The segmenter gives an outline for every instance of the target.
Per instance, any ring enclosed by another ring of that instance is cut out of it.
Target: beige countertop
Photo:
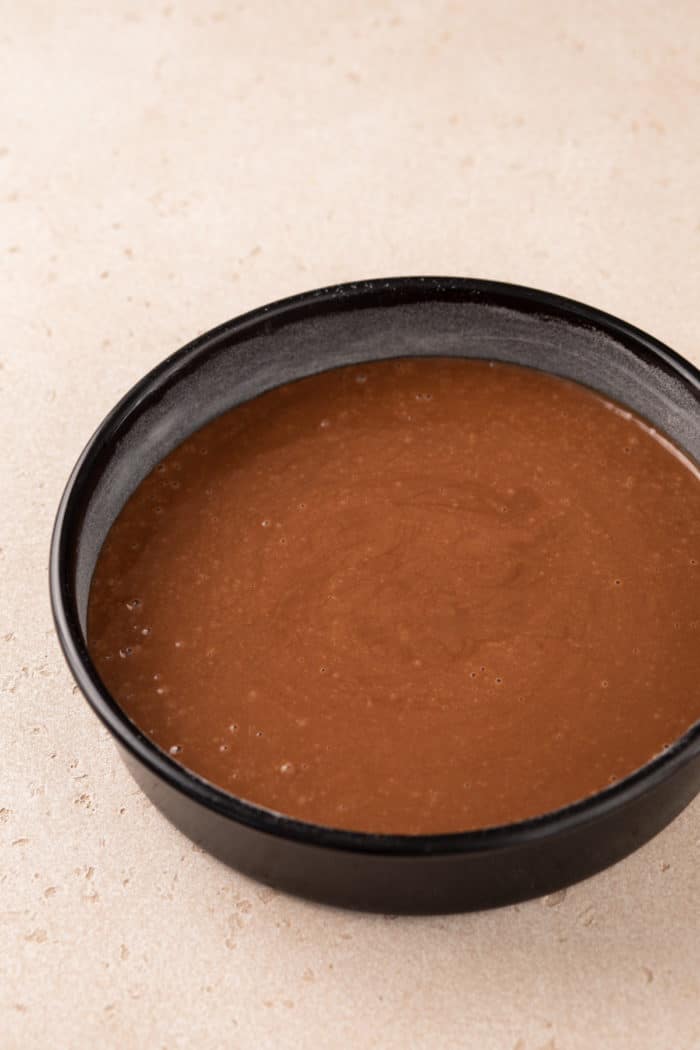
[[[69,469],[100,418],[134,380],[189,337],[252,306],[314,286],[364,276],[419,273],[467,274],[526,283],[588,301],[641,326],[699,363],[700,9],[694,0],[670,4],[565,0],[434,2],[229,3],[225,0],[51,4],[6,2],[0,32],[0,312],[0,430],[3,448],[0,517],[0,740],[0,1049],[99,1048],[464,1048],[468,1050],[689,1050],[700,1047],[700,801],[630,859],[563,894],[490,913],[410,920],[346,913],[301,902],[257,885],[194,849],[141,795],[70,679],[54,638],[47,599],[46,562],[52,516]]]

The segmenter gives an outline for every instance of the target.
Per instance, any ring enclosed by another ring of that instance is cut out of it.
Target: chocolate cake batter
[[[144,481],[114,524],[97,564],[89,607],[89,645],[99,674],[130,717],[181,764],[240,797],[307,821],[372,832],[440,833],[497,825],[544,813],[593,793],[643,765],[700,718],[700,479],[696,468],[645,423],[580,386],[517,366],[423,358],[345,368],[282,387],[228,413],[187,440]]]

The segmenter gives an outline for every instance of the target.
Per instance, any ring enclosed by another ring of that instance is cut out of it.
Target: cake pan
[[[164,360],[125,395],[94,433],[72,472],[57,512],[50,553],[50,591],[56,630],[69,667],[86,700],[110,731],[132,776],[162,813],[193,841],[249,876],[290,892],[340,906],[397,913],[429,913],[495,907],[555,891],[615,863],[657,833],[685,807],[700,789],[700,721],[657,757],[625,779],[573,805],[514,824],[455,834],[409,836],[359,833],[301,822],[237,798],[185,769],[152,742],[123,713],[98,676],[86,645],[86,614],[91,577],[106,534],[126,500],[150,470],[191,433],[226,410],[278,385],[341,365],[405,356],[452,356],[512,362],[578,381],[630,407],[672,438],[696,463],[700,458],[700,372],[673,351],[627,323],[585,305],[534,289],[464,278],[410,277],[364,281],[320,289],[270,304],[217,327]]]

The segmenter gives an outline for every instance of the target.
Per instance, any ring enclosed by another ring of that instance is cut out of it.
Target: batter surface
[[[593,793],[644,764],[700,718],[700,483],[695,467],[641,421],[578,385],[515,366],[436,358],[376,363],[333,371],[280,388],[226,414],[191,437],[146,478],[113,525],[96,566],[89,606],[89,650],[106,685],[137,726],[185,766],[240,797],[298,818],[338,827],[386,833],[438,833],[485,827],[544,813]]]

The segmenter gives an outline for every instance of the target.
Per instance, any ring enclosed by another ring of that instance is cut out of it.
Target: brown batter
[[[378,833],[439,833],[506,823],[555,809],[596,791],[644,764],[700,717],[700,482],[695,466],[639,420],[578,385],[518,367],[447,359],[422,359],[345,368],[285,386],[227,414],[189,438],[145,480],[111,529],[95,571],[89,611],[89,645],[100,675],[131,718],[184,765],[238,796],[304,820]]]

